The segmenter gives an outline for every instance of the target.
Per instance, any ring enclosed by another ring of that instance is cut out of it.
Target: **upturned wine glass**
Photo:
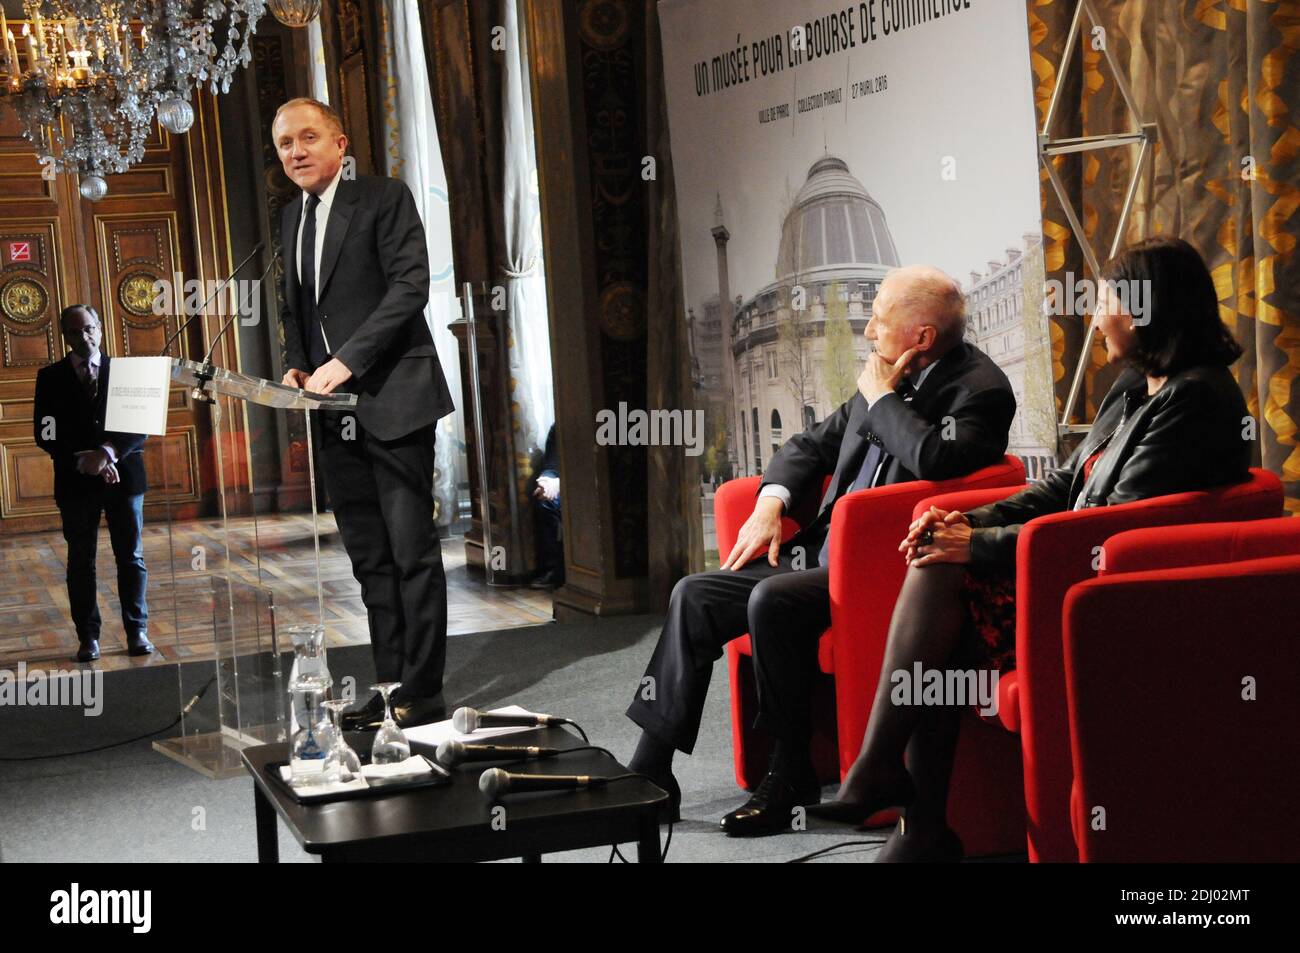
[[[376,765],[397,763],[407,760],[410,756],[410,744],[392,716],[391,695],[393,691],[400,687],[401,682],[388,682],[372,685],[371,689],[380,693],[383,699],[385,708],[384,719],[374,738],[371,751],[371,763]]]
[[[334,740],[327,752],[323,771],[328,782],[350,782],[360,775],[361,766],[358,754],[346,741],[341,724],[341,714],[348,704],[346,700],[335,699],[323,702],[323,706],[329,711],[334,730]]]

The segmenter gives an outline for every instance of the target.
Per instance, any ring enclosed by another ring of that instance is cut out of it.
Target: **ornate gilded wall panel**
[[[178,272],[177,227],[175,212],[154,215],[119,213],[96,216],[97,245],[100,251],[99,276],[104,295],[105,334],[113,333],[114,353],[126,356],[147,356],[159,354],[184,311],[169,300],[161,315],[155,313],[155,283],[161,281],[175,284],[174,275]],[[173,354],[186,357],[185,343],[182,339]]]
[[[6,218],[0,225],[0,364],[4,369],[37,368],[62,355],[56,340],[57,315],[63,306],[62,286],[54,265],[59,259],[57,220],[25,220]]]

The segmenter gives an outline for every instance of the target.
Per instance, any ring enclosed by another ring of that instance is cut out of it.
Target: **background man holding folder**
[[[77,662],[98,660],[101,619],[96,596],[96,554],[101,514],[106,518],[117,568],[118,587],[128,654],[142,656],[155,651],[147,636],[146,568],[143,553],[143,497],[147,484],[142,451],[145,435],[105,432],[110,358],[100,352],[102,326],[93,306],[78,304],[64,308],[59,321],[68,353],[64,359],[38,370],[34,401],[35,442],[52,457],[54,465],[54,491],[68,548],[66,577],[70,611],[80,644]]]

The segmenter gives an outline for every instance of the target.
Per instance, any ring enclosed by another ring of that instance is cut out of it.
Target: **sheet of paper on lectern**
[[[110,432],[156,435],[164,435],[166,431],[168,394],[171,380],[172,358],[165,357],[114,357],[110,366],[105,427]]]

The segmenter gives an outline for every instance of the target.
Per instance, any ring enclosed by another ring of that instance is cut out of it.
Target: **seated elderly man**
[[[830,620],[828,538],[832,507],[841,496],[855,490],[920,479],[941,480],[962,476],[1002,459],[1015,409],[1014,393],[1003,371],[987,356],[963,340],[965,312],[960,284],[936,268],[915,266],[892,271],[880,285],[864,335],[874,345],[858,380],[858,392],[821,423],[793,437],[772,457],[752,513],[718,570],[680,579],[672,594],[666,624],[627,715],[644,730],[630,764],[632,769],[650,777],[671,794],[671,818],[677,818],[681,792],[671,769],[674,750],[693,751],[712,670],[726,643],[748,631],[751,636],[759,699],[758,727],[774,739],[774,754],[764,781],[744,805],[722,818],[722,829],[733,836],[775,833],[790,828],[794,806],[819,803],[821,789],[810,759],[810,697],[817,670],[817,642]],[[815,518],[786,545],[780,544],[782,515],[814,500],[828,474],[832,476]]]

